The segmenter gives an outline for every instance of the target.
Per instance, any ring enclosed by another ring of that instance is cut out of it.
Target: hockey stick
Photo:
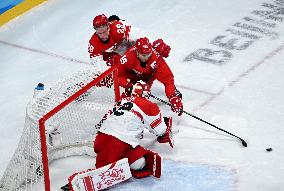
[[[247,147],[247,143],[241,138],[221,128],[217,127],[217,126],[206,121],[188,112],[183,110],[182,112],[194,118],[211,126],[217,129],[226,133],[239,139],[244,147]],[[149,96],[169,106],[171,106],[171,104],[164,100],[163,100],[160,98],[154,95],[150,94],[149,95]]]

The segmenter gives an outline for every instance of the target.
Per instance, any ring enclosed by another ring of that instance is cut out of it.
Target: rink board
[[[24,1],[15,6],[11,8],[8,7],[7,10],[0,15],[0,26],[1,26],[8,22],[14,18],[26,12],[36,6],[42,3],[47,0],[24,0]]]

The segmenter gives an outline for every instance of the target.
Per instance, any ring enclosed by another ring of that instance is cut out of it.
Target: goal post
[[[81,95],[96,85],[111,74],[113,73],[113,79],[117,79],[117,69],[116,67],[112,67],[100,75],[81,89],[68,98],[58,105],[53,109],[43,116],[39,121],[40,136],[41,144],[42,159],[43,165],[43,171],[44,177],[45,191],[50,191],[50,181],[48,163],[47,145],[46,143],[45,122],[52,116],[58,112],[67,105],[69,104]],[[119,90],[119,88],[117,80],[113,80],[114,91],[115,97],[115,101],[118,101],[120,95]]]
[[[97,131],[95,126],[120,97],[118,81],[118,69],[114,66],[102,73],[99,73],[92,67],[79,71],[47,88],[33,98],[27,106],[25,124],[18,146],[3,175],[0,181],[0,191],[14,191],[41,190],[50,191],[51,187],[49,163],[56,159],[74,155],[86,155],[95,156],[93,149],[93,144]]]

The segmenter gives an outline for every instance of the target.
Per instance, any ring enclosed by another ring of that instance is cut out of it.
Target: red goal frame
[[[50,179],[48,161],[47,149],[46,140],[45,127],[45,123],[47,120],[58,112],[77,98],[91,88],[97,84],[103,79],[107,76],[113,73],[114,92],[115,94],[115,101],[118,101],[120,98],[120,94],[118,82],[117,77],[118,79],[118,68],[115,66],[110,68],[101,74],[99,76],[83,87],[71,96],[62,102],[46,114],[41,118],[39,120],[39,127],[40,135],[41,147],[42,157],[43,169],[44,181],[45,191],[50,191]]]

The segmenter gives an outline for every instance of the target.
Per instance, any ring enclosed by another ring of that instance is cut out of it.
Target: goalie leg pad
[[[145,156],[146,162],[145,168],[150,170],[152,175],[155,177],[159,178],[161,177],[162,163],[162,158],[159,154],[154,152],[150,150],[149,151]]]
[[[126,157],[128,151],[131,150],[131,146],[128,144],[121,141],[113,136],[102,133],[98,133],[98,134],[95,141],[94,142],[94,150],[97,155],[96,158],[96,168],[99,168],[111,163],[112,163]]]
[[[128,159],[127,158],[123,158],[123,159],[97,169],[91,169],[77,173],[76,173],[69,177],[69,185],[71,186],[71,190],[74,191],[95,191],[105,189],[124,181],[130,178],[131,176],[130,168],[128,163]]]
[[[137,160],[141,158],[147,153],[148,153],[148,150],[147,150],[141,146],[139,144],[137,147],[133,148],[132,149],[128,151],[127,155],[126,155],[128,159],[130,165],[136,161]]]
[[[139,170],[143,169],[144,165],[145,167],[146,162],[144,157],[142,157],[133,162],[130,166],[131,169],[135,170]]]

